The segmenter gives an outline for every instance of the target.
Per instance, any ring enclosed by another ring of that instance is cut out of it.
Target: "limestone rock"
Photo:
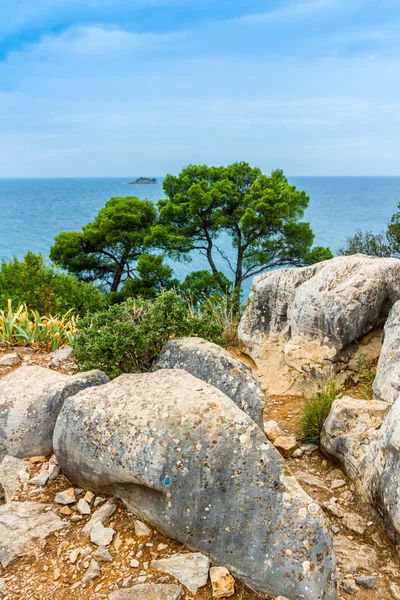
[[[70,396],[85,388],[106,383],[109,379],[99,371],[93,371],[72,376],[65,375],[39,366],[22,366],[0,380],[0,457],[8,454],[19,458],[23,458],[40,455],[49,455],[52,451],[52,439],[54,427],[58,414],[65,399]]]
[[[378,557],[376,551],[371,547],[357,543],[340,534],[334,537],[335,550],[337,566],[345,573],[353,573],[361,570],[365,570],[371,572],[375,571]]]
[[[32,552],[48,535],[65,527],[65,523],[51,510],[51,505],[41,503],[29,502],[11,502],[0,507],[0,564],[5,567],[18,557]]]
[[[31,485],[44,486],[47,482],[49,478],[49,471],[47,470],[41,470],[36,476],[31,479],[27,482]]]
[[[175,577],[186,587],[192,592],[197,593],[198,589],[206,585],[208,581],[209,567],[210,562],[207,556],[197,553],[189,553],[185,554],[178,554],[169,558],[156,560],[151,563],[152,568],[159,570]]]
[[[113,559],[111,554],[108,549],[104,546],[99,546],[94,555],[97,559],[103,562],[112,562]]]
[[[299,447],[299,443],[297,442],[295,438],[288,436],[280,436],[275,439],[273,444],[278,451],[286,458],[291,456],[295,450]]]
[[[29,479],[31,467],[29,462],[7,455],[3,459],[0,464],[0,499],[8,503],[12,501],[23,489],[26,485]]]
[[[224,567],[212,567],[210,570],[210,578],[212,586],[213,594],[213,598],[224,598],[232,596],[235,592],[235,582],[234,578],[230,575],[229,571]]]
[[[82,498],[78,501],[77,506],[77,508],[78,512],[82,515],[87,515],[91,514],[91,510],[89,505],[87,501],[83,498]]]
[[[98,522],[93,525],[90,532],[90,536],[91,542],[99,546],[108,546],[112,541],[115,532],[114,529],[104,527],[101,522]]]
[[[342,581],[343,589],[347,594],[353,595],[357,593],[359,589],[354,580],[350,579],[346,579]]]
[[[5,366],[9,367],[16,366],[21,363],[21,359],[17,352],[13,353],[12,353],[4,355],[0,357],[0,367]]]
[[[390,583],[389,587],[392,597],[396,600],[400,600],[400,586],[397,584],[393,582],[391,583]]]
[[[269,420],[265,422],[264,423],[264,431],[266,435],[271,442],[273,442],[279,437],[283,434],[282,433],[279,426],[277,422],[273,420]]]
[[[375,587],[376,583],[376,578],[373,576],[359,576],[355,577],[355,583],[358,585],[367,589],[372,589]]]
[[[115,512],[117,507],[114,501],[111,499],[106,502],[92,514],[91,519],[87,522],[83,528],[82,532],[87,535],[89,535],[93,526],[97,523],[104,524],[107,519],[112,516]]]
[[[400,395],[400,302],[396,302],[390,312],[384,327],[384,336],[382,349],[378,363],[376,376],[373,384],[374,398],[392,405]]]
[[[384,402],[359,400],[346,396],[334,401],[329,415],[324,424],[321,434],[320,446],[322,451],[342,467],[352,481],[358,481],[361,477],[360,470],[363,459],[368,453],[379,437],[379,430],[388,411],[388,405]]]
[[[328,492],[330,491],[324,482],[319,478],[311,474],[298,470],[293,473],[294,477],[302,484]]]
[[[55,497],[55,502],[59,504],[65,505],[74,504],[76,501],[76,496],[75,491],[73,487],[71,487],[66,490],[62,492],[57,493]]]
[[[171,584],[156,584],[152,583],[150,584],[140,584],[124,590],[119,590],[112,593],[108,596],[108,600],[180,600],[182,596],[182,586]]]
[[[146,524],[141,521],[137,520],[135,520],[135,526],[134,524],[135,531],[135,535],[140,538],[143,537],[149,537],[151,534],[151,530]]]
[[[337,257],[311,266],[298,269],[279,269],[254,278],[246,310],[240,323],[238,334],[242,348],[254,359],[262,357],[272,338],[279,336],[285,341],[284,352],[285,360],[293,368],[300,371],[312,372],[312,364],[322,366],[338,359],[339,353],[350,344],[384,322],[390,309],[400,297],[400,260],[393,258],[379,258],[363,255]]]
[[[259,381],[250,368],[240,360],[231,356],[227,351],[218,345],[197,337],[188,337],[169,341],[164,347],[152,370],[165,369],[183,369],[198,378],[216,387],[235,402],[235,404],[245,412],[263,429],[263,423],[262,414],[265,402],[265,397],[260,387]]]
[[[95,559],[91,559],[89,567],[82,580],[82,583],[87,583],[93,580],[99,576],[101,572],[100,566],[99,565]]]
[[[54,367],[58,367],[60,364],[65,362],[71,359],[73,353],[73,349],[69,346],[68,346],[61,348],[51,353],[52,360],[51,361],[50,365]]]
[[[86,489],[119,496],[132,512],[169,536],[186,544],[190,549],[209,553],[217,564],[229,566],[231,573],[261,593],[282,594],[300,599],[317,600],[324,591],[324,600],[336,599],[335,570],[332,537],[320,507],[306,494],[290,474],[284,462],[252,419],[221,391],[182,370],[160,370],[153,373],[122,375],[107,385],[89,389],[67,399],[57,421],[54,436],[55,453],[62,470],[70,480]]]

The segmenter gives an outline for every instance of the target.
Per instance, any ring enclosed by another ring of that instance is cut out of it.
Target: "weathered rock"
[[[395,600],[400,600],[400,586],[393,582],[391,582],[389,586],[390,591],[392,596]]]
[[[14,559],[20,556],[31,553],[48,535],[65,527],[67,525],[50,509],[51,505],[41,503],[29,502],[11,502],[0,507],[0,563],[4,567],[11,563]]]
[[[388,411],[388,405],[382,402],[358,400],[346,396],[334,401],[329,415],[324,424],[321,434],[320,446],[322,451],[340,465],[353,482],[360,481],[362,468],[361,463],[379,437],[379,430]]]
[[[84,525],[82,532],[87,535],[89,535],[93,526],[97,523],[104,524],[107,519],[112,516],[115,512],[117,507],[115,502],[111,499],[106,502],[99,508],[94,512],[90,520]]]
[[[49,471],[47,470],[41,470],[36,476],[31,479],[27,482],[31,485],[44,486],[47,482],[49,478]]]
[[[72,504],[76,502],[76,496],[75,491],[73,487],[71,487],[66,490],[62,492],[57,493],[55,497],[55,502],[59,504],[65,505]]]
[[[7,503],[11,502],[24,488],[29,480],[31,467],[30,463],[14,457],[6,455],[0,463],[0,502],[3,501]]]
[[[232,596],[235,592],[235,582],[234,578],[230,575],[229,571],[224,567],[212,567],[210,570],[210,581],[211,579],[213,598],[224,598]]]
[[[56,367],[72,358],[73,350],[69,345],[65,347],[57,350],[51,353],[52,360],[51,361],[50,365]]]
[[[375,587],[376,583],[376,578],[373,576],[359,576],[355,577],[355,583],[358,585],[367,589],[372,589]]]
[[[112,562],[113,559],[111,554],[108,549],[104,546],[99,546],[94,555],[97,559],[103,562]]]
[[[182,596],[182,587],[174,584],[139,584],[141,585],[136,585],[128,589],[115,591],[108,596],[109,600],[180,600]]]
[[[0,366],[5,366],[9,367],[16,366],[21,363],[21,359],[17,352],[13,353],[12,353],[4,355],[0,357]]]
[[[198,589],[206,585],[208,581],[209,568],[210,562],[207,556],[197,553],[189,553],[185,554],[178,554],[169,558],[156,560],[151,563],[152,568],[159,570],[175,577],[186,587],[192,592],[197,593]]]
[[[82,515],[87,515],[91,514],[91,510],[89,505],[87,501],[83,498],[82,498],[78,501],[77,506],[77,508],[78,512]]]
[[[70,376],[37,366],[22,366],[0,380],[0,457],[7,454],[20,458],[41,455],[49,455],[52,451],[52,439],[55,422],[65,399],[90,386],[96,386],[106,383],[109,379],[101,371],[92,371]]]
[[[134,524],[135,533],[136,537],[149,537],[151,534],[151,530],[146,524],[141,521],[137,520],[135,520],[135,526]]]
[[[164,347],[152,370],[165,369],[183,369],[198,378],[216,387],[235,402],[235,404],[245,412],[263,429],[263,423],[262,414],[265,402],[265,397],[260,387],[259,381],[250,368],[240,360],[231,356],[227,351],[218,345],[196,337],[189,337],[169,341]]]
[[[282,433],[280,428],[277,422],[273,420],[269,420],[265,422],[264,423],[264,431],[266,435],[271,442],[273,442],[278,438],[282,436]]]
[[[357,593],[359,589],[354,580],[350,579],[346,579],[342,581],[343,590],[348,594],[353,595]]]
[[[111,528],[107,528],[100,522],[96,522],[92,527],[90,532],[90,536],[91,542],[99,546],[108,546],[112,542],[115,531]]]
[[[298,470],[293,473],[294,477],[302,484],[328,492],[330,491],[324,482],[319,478],[311,474]]]
[[[390,312],[384,327],[384,337],[382,349],[378,363],[376,376],[373,385],[374,397],[375,399],[392,405],[400,395],[400,302],[396,302]]]
[[[286,458],[291,456],[295,450],[299,447],[299,443],[297,442],[295,438],[288,436],[280,436],[274,440],[274,447]]]
[[[400,297],[400,260],[392,258],[379,258],[363,255],[337,257],[327,261],[299,269],[282,269],[261,275],[254,279],[246,310],[239,325],[238,335],[242,348],[254,359],[262,359],[270,345],[280,338],[285,362],[297,371],[314,374],[316,364],[320,371],[339,360],[341,352],[353,342],[384,322],[390,309]]]
[[[66,401],[57,421],[54,437],[55,454],[63,471],[70,480],[87,489],[119,496],[134,513],[168,535],[185,543],[189,548],[209,553],[218,565],[228,565],[232,573],[263,593],[284,593],[290,598],[311,600],[336,598],[335,572],[331,535],[319,506],[305,493],[290,474],[282,459],[252,419],[219,390],[197,379],[183,370],[160,370],[149,374],[121,376],[105,386],[83,391]]]
[[[346,513],[343,518],[343,524],[350,530],[355,533],[359,535],[363,535],[367,527],[367,520],[362,516],[355,513]]]
[[[82,580],[82,583],[87,583],[95,579],[100,575],[101,571],[100,567],[96,560],[92,559],[90,563],[89,567]]]
[[[377,560],[377,553],[372,547],[360,544],[357,543],[340,534],[340,535],[335,536],[334,541],[337,566],[345,573],[353,573],[362,569],[370,572],[375,571]]]

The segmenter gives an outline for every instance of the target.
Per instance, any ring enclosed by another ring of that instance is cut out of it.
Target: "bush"
[[[29,310],[25,305],[21,305],[18,309],[14,311],[10,300],[7,311],[0,311],[0,342],[9,345],[28,346],[53,351],[72,343],[76,324],[74,317],[67,313],[63,316],[41,316],[37,311]]]
[[[55,270],[45,264],[43,256],[28,252],[22,261],[15,258],[10,261],[2,261],[0,271],[0,309],[7,310],[9,299],[15,305],[25,304],[32,310],[38,311],[42,314],[63,314],[70,310],[74,313],[83,315],[94,310],[99,310],[104,304],[104,297],[99,288],[90,283],[79,281],[72,276]]]
[[[393,255],[393,250],[386,234],[382,233],[375,234],[371,232],[364,232],[360,230],[357,230],[354,236],[348,238],[346,242],[346,246],[338,250],[338,255],[346,255],[363,254],[380,257],[389,257]]]
[[[130,299],[121,304],[112,306],[108,309],[88,316],[78,322],[73,346],[75,350],[75,361],[84,370],[99,368],[112,378],[122,373],[137,372],[144,372],[150,369],[165,343],[172,338],[186,336],[199,336],[223,345],[222,333],[224,328],[215,322],[208,313],[191,311],[187,302],[173,290],[161,292],[154,300]]]
[[[319,444],[321,431],[324,423],[329,414],[331,407],[339,392],[336,381],[332,378],[316,392],[313,396],[306,398],[302,413],[301,426],[302,433],[301,438],[303,442],[310,443]]]

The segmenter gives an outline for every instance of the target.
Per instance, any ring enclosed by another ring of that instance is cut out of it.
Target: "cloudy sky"
[[[400,0],[84,0],[0,0],[0,177],[161,175],[178,171],[188,163],[222,164],[245,159],[265,170],[282,167],[289,175],[400,175]]]

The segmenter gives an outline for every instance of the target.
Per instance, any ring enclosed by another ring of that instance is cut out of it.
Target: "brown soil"
[[[71,522],[71,517],[59,515],[68,522],[68,528],[48,537],[44,546],[28,556],[20,558],[5,569],[0,568],[0,576],[6,579],[6,590],[2,600],[89,600],[99,594],[108,594],[119,587],[127,577],[132,577],[130,585],[134,585],[140,572],[145,572],[148,582],[173,582],[172,578],[152,569],[148,563],[157,556],[161,558],[186,550],[184,546],[167,538],[155,530],[150,538],[143,541],[135,538],[133,523],[135,517],[120,504],[118,510],[107,522],[107,526],[113,527],[117,534],[109,549],[113,557],[112,563],[99,562],[102,574],[96,579],[84,586],[81,581],[90,561],[90,556],[71,564],[69,560],[70,553],[74,548],[91,546],[90,540],[80,532],[88,516],[76,523]],[[334,530],[334,536],[343,535],[355,542],[374,550],[378,557],[372,571],[362,569],[350,575],[375,575],[377,585],[371,590],[360,588],[352,597],[344,592],[340,583],[339,599],[374,600],[390,600],[389,582],[400,582],[398,556],[395,548],[386,537],[369,508],[361,505],[348,494],[350,485],[331,492],[331,474],[335,467],[318,452],[286,461],[293,472],[302,471],[319,478],[326,486],[328,491],[302,484],[311,497],[321,504],[335,496],[341,508],[365,518],[369,524],[364,535],[358,535],[344,526],[342,519],[327,515]],[[299,436],[299,421],[303,400],[298,397],[268,397],[265,408],[265,419],[275,419],[286,434]],[[58,513],[62,507],[54,502],[55,494],[72,485],[60,474],[57,479],[42,488],[30,487],[19,496],[18,501],[33,500],[52,504],[53,510]],[[233,600],[253,600],[270,597],[256,593],[237,581]],[[50,358],[47,354],[20,349],[21,356],[28,359],[24,362],[49,366]],[[185,591],[182,597],[186,600],[210,600],[213,595],[209,584],[196,594]],[[137,552],[139,543],[145,543],[139,569],[130,568],[130,562]],[[56,369],[71,374],[77,371],[71,364]],[[0,368],[0,378],[10,372],[13,368]],[[160,552],[156,551],[158,544],[167,544],[168,548]],[[33,474],[40,470],[40,465],[34,465]],[[343,579],[345,573],[339,573],[339,580]],[[0,351],[0,356],[11,350]],[[339,478],[347,479],[343,474]],[[92,545],[93,552],[97,549]]]

